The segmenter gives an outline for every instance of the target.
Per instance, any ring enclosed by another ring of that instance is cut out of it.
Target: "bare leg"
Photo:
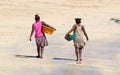
[[[36,57],[40,57],[40,48],[37,44],[37,50],[38,56]]]
[[[82,48],[79,48],[79,60],[82,61]]]
[[[77,58],[76,61],[78,61],[79,52],[79,48],[75,47],[75,51],[76,57]]]
[[[41,58],[43,58],[43,55],[44,47],[41,47]]]

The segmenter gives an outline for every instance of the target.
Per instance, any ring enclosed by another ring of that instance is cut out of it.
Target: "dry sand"
[[[120,23],[115,23],[114,21],[110,21],[111,18],[120,18],[120,1],[118,0],[65,0],[1,0],[0,3],[0,75],[119,75],[120,73],[120,50],[119,52],[120,46],[119,47],[120,42]],[[48,35],[46,34],[47,37],[49,42],[49,46],[45,48],[44,57],[43,59],[39,59],[35,58],[36,54],[36,47],[34,39],[34,35],[32,38],[32,42],[29,42],[28,38],[31,30],[31,26],[34,21],[34,16],[36,13],[40,15],[41,16],[41,20],[43,20],[51,25],[57,29],[52,35]],[[74,60],[75,59],[74,48],[72,41],[70,42],[66,41],[64,38],[65,33],[71,28],[74,23],[74,18],[76,18],[77,17],[82,17],[82,24],[84,24],[90,40],[89,41],[83,51],[83,60],[82,64],[78,65]]]

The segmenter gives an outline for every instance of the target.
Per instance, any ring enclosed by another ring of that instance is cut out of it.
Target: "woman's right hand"
[[[29,41],[31,41],[31,37],[30,36]]]
[[[69,35],[68,32],[65,36],[66,39]]]

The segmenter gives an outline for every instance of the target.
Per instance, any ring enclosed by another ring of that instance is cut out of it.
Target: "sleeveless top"
[[[76,25],[76,30],[74,32],[77,36],[78,37],[83,37],[83,35],[82,26],[80,26]]]
[[[85,44],[85,42],[83,36],[82,26],[80,26],[76,25],[76,28],[74,32],[76,34],[76,38],[72,41],[74,41],[74,45],[77,47],[84,46]]]
[[[38,21],[40,22],[35,22],[34,24],[35,36],[37,38],[43,36],[42,29],[42,22]]]

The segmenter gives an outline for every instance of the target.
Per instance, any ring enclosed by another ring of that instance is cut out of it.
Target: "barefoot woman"
[[[73,33],[77,34],[76,35],[76,38],[73,40],[75,48],[76,59],[77,57],[76,61],[80,61],[78,60],[82,61],[82,56],[81,58],[82,52],[83,47],[84,49],[85,43],[85,42],[83,38],[83,33],[85,35],[87,42],[89,39],[85,30],[85,28],[82,24],[81,26],[81,18],[76,18],[75,20],[76,24],[74,25],[73,26],[66,34],[65,36],[66,38],[69,34],[70,33],[73,31]]]

